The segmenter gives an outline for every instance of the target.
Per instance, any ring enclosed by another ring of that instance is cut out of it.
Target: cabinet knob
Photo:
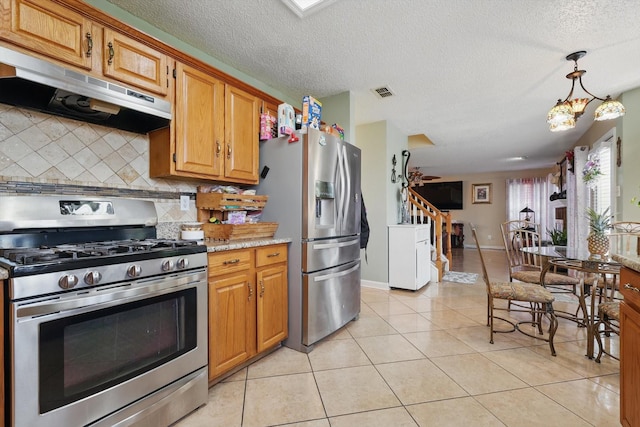
[[[261,286],[260,293],[260,297],[263,297],[265,290],[264,282],[261,279],[260,284],[260,288]]]
[[[215,153],[216,157],[219,157],[221,152],[221,145],[219,141],[220,140],[216,140],[216,151]]]
[[[235,259],[231,260],[226,260],[222,263],[225,265],[227,265],[236,264],[240,262],[240,259]]]
[[[88,31],[86,34],[87,44],[86,57],[91,57],[92,53],[93,46],[93,42],[91,34]]]
[[[231,146],[228,142],[227,145],[227,159],[231,159],[231,157],[232,151]]]
[[[270,254],[267,255],[268,258],[274,257],[277,257],[281,254],[278,252]]]
[[[251,298],[253,294],[253,292],[252,287],[250,283],[246,284],[248,285],[248,298],[249,302]]]
[[[633,286],[629,283],[628,283],[624,285],[624,288],[631,291],[635,292],[640,293],[640,289],[636,288],[638,287]]]

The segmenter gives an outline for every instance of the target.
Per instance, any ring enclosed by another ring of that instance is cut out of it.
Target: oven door
[[[186,272],[25,301],[11,302],[12,347],[12,425],[17,426],[79,426],[94,422],[206,366],[207,362],[207,269]]]

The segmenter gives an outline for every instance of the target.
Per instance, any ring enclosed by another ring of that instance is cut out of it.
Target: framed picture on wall
[[[483,184],[472,184],[472,203],[475,204],[487,203],[490,204],[492,195],[491,193],[492,189],[491,190],[492,183],[485,183]]]

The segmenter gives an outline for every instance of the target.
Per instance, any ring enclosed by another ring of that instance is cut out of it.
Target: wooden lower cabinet
[[[620,348],[620,420],[622,425],[626,427],[640,426],[640,395],[637,390],[640,383],[640,293],[636,290],[640,289],[640,273],[623,266],[621,273],[621,290],[625,301],[621,303],[620,320],[621,331]],[[631,289],[627,288],[629,284]]]
[[[209,253],[209,381],[213,380],[255,356],[276,346],[287,337],[288,307],[287,258],[287,243],[260,247]]]
[[[258,293],[257,304],[257,349],[258,353],[270,349],[284,340],[287,336],[288,313],[287,306],[287,265],[279,265],[271,268],[267,268],[257,272]]]

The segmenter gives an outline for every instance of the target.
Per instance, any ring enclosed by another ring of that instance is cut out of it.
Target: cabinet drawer
[[[217,276],[233,272],[250,269],[252,265],[251,250],[247,249],[248,250],[225,251],[216,253],[210,253],[208,256],[208,272],[209,276]]]
[[[277,245],[263,247],[256,249],[256,267],[261,267],[265,266],[279,263],[287,261],[287,244]]]
[[[623,295],[626,303],[631,305],[635,307],[635,309],[640,309],[640,273],[626,267],[622,267],[620,280],[621,286],[621,292]],[[633,288],[631,289],[626,288],[626,285],[629,285]],[[637,289],[639,291],[634,291],[633,289]]]

